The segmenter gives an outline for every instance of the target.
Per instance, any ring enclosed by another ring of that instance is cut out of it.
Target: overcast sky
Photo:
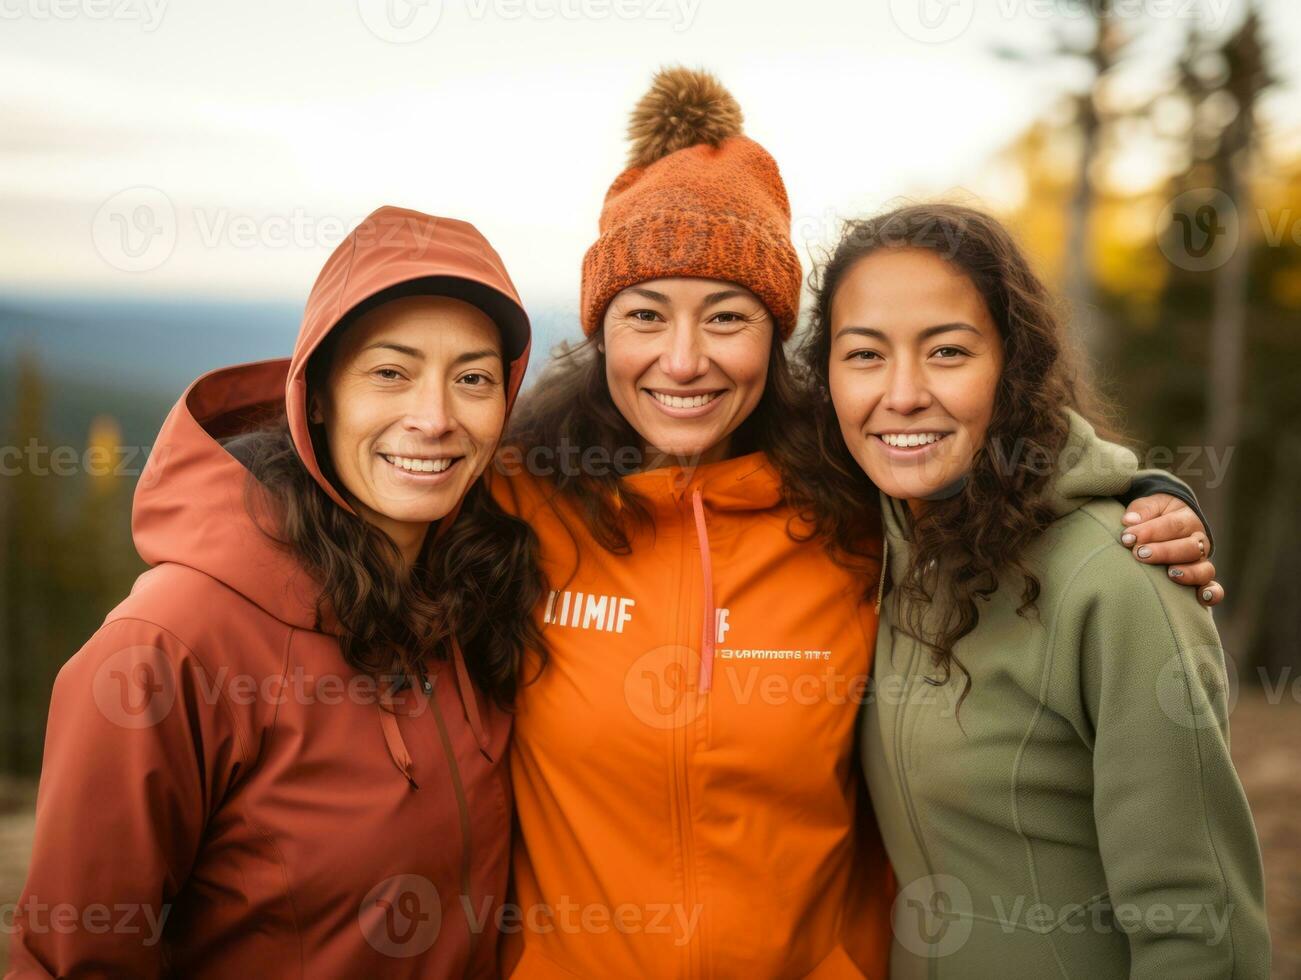
[[[989,157],[1045,109],[1071,80],[1070,70],[1034,71],[992,58],[995,42],[1044,47],[1055,30],[1078,26],[1060,13],[1067,0],[854,0],[394,0],[0,0],[0,289],[303,298],[320,264],[347,229],[380,203],[397,204],[471,220],[499,247],[527,303],[574,304],[582,253],[594,237],[601,198],[623,162],[625,117],[658,66],[677,62],[713,69],[742,103],[748,133],[774,153],[789,187],[797,239],[827,240],[841,217],[869,212],[902,195],[921,196],[971,185]],[[1211,28],[1233,25],[1244,0],[1116,0],[1153,30],[1143,62],[1154,76],[1198,8]],[[1301,48],[1301,7],[1292,0],[1265,0],[1271,43],[1284,52]],[[1301,102],[1293,78],[1268,106],[1271,132],[1301,131]]]

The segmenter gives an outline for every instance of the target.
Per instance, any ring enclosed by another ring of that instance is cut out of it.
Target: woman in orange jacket
[[[819,475],[825,459],[783,346],[796,325],[802,270],[789,236],[790,209],[775,162],[741,131],[737,102],[707,74],[672,69],[661,74],[632,117],[633,158],[606,195],[598,239],[584,260],[581,316],[587,343],[557,359],[522,404],[491,484],[499,502],[534,526],[549,590],[539,612],[551,656],[546,668],[520,690],[512,758],[518,830],[513,857],[515,913],[504,937],[506,971],[517,977],[885,977],[892,884],[854,756],[854,728],[872,660],[877,620],[863,583],[874,580],[879,531],[864,527],[861,541],[844,541],[850,560],[834,562],[816,531],[819,514],[864,508],[864,500],[834,500]]]
[[[194,383],[169,415],[137,490],[132,527],[138,551],[153,567],[58,675],[51,706],[32,861],[11,944],[11,977],[493,977],[507,879],[511,810],[505,758],[511,698],[523,649],[541,642],[529,613],[540,593],[525,526],[500,512],[477,479],[494,453],[527,363],[530,326],[504,268],[489,244],[468,223],[383,207],[335,249],[312,290],[293,358],[217,370]]]

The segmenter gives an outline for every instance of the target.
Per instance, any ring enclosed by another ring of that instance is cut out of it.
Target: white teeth
[[[908,448],[931,444],[942,438],[946,433],[931,432],[930,433],[894,434],[883,434],[879,437],[888,445],[897,448]]]
[[[719,392],[688,397],[673,396],[654,391],[650,391],[654,398],[662,404],[675,408],[691,408],[704,406],[719,396]]]
[[[447,470],[455,460],[450,458],[432,459],[423,459],[397,456],[384,454],[384,458],[391,463],[410,472],[438,473]]]

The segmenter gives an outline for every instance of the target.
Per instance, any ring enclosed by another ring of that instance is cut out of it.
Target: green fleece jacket
[[[1111,497],[1126,488],[1137,467],[1132,453],[1098,438],[1084,419],[1072,414],[1070,439],[1057,470],[1051,499],[1058,518],[1025,554],[1042,587],[1036,609],[1020,616],[1021,577],[1006,575],[989,602],[979,602],[979,625],[954,648],[973,679],[970,693],[955,716],[964,678],[958,670],[941,686],[928,649],[909,637],[901,590],[891,591],[882,602],[872,692],[863,714],[862,753],[872,801],[900,888],[894,911],[893,978],[960,978],[964,980],[1267,978],[1270,960],[1260,853],[1251,815],[1229,755],[1227,670],[1211,614],[1159,567],[1143,565],[1120,543],[1123,507]],[[903,502],[883,496],[887,553],[885,574],[900,576],[910,560],[909,515]]]

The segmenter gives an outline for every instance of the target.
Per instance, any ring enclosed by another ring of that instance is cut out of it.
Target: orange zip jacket
[[[523,313],[496,253],[469,224],[386,207],[372,215],[331,255],[311,295],[293,359],[226,368],[200,378],[182,397],[162,427],[134,500],[133,535],[140,554],[153,566],[58,676],[51,703],[30,872],[16,914],[8,977],[428,978],[497,976],[497,926],[509,872],[510,804],[505,758],[510,719],[474,691],[458,652],[397,694],[346,667],[331,622],[316,615],[317,583],[254,524],[245,507],[246,469],[217,442],[286,406],[297,451],[320,485],[346,508],[317,465],[306,426],[305,369],[309,354],[351,309],[390,287],[435,275],[480,284]],[[527,346],[511,366],[511,403],[527,362]]]
[[[527,519],[539,535],[550,591],[541,610],[552,658],[538,681],[522,689],[515,723],[512,769],[518,820],[513,865],[517,921],[504,933],[504,962],[514,977],[780,978],[885,976],[893,884],[854,758],[855,723],[871,664],[877,618],[861,598],[864,579],[833,564],[819,542],[795,542],[786,529],[795,516],[781,501],[779,475],[761,453],[683,471],[672,467],[634,475],[626,482],[650,502],[656,528],[635,532],[628,556],[607,552],[587,533],[578,513],[544,479],[493,473],[494,492],[503,506]]]

